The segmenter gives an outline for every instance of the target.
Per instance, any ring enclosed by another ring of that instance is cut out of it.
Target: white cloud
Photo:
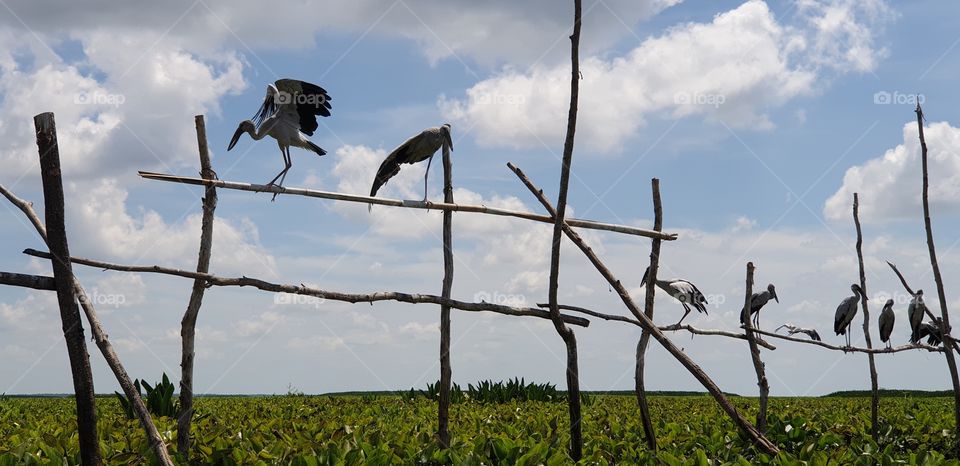
[[[894,219],[921,218],[921,153],[917,126],[915,122],[905,124],[903,130],[903,143],[887,151],[881,156],[870,160],[863,164],[849,168],[844,176],[842,185],[825,203],[823,211],[825,216],[833,220],[849,219],[851,215],[853,192],[860,193],[860,214],[862,222],[876,222]],[[928,158],[930,178],[930,204],[934,211],[956,211],[960,206],[960,152],[960,129],[945,122],[927,124],[924,130],[928,148]]]
[[[849,6],[841,8],[807,2],[805,18],[815,25],[796,27],[779,23],[764,1],[754,0],[715,17],[711,23],[688,23],[674,27],[661,36],[648,38],[626,55],[607,59],[594,56],[582,57],[577,141],[591,152],[616,152],[650,117],[679,118],[697,115],[735,127],[758,129],[773,128],[767,112],[795,98],[814,93],[813,83],[822,77],[817,62],[830,59],[834,47],[843,50],[854,43],[860,56],[867,53],[871,58],[837,69],[869,72],[875,65],[880,52],[872,48],[870,29],[880,14]],[[535,67],[528,71],[510,68],[469,88],[464,99],[442,97],[438,104],[447,118],[473,128],[479,143],[486,146],[522,148],[543,146],[544,141],[559,141],[563,135],[569,98],[569,64]],[[846,64],[845,57],[831,58]]]

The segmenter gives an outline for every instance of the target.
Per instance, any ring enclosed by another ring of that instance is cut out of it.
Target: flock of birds
[[[282,79],[268,85],[264,100],[253,119],[241,121],[228,146],[228,151],[234,148],[244,132],[256,141],[269,136],[277,141],[285,166],[267,185],[281,187],[287,173],[292,166],[289,147],[300,147],[321,156],[327,152],[308,139],[318,127],[317,116],[328,117],[331,113],[331,97],[323,88],[307,82],[291,79]],[[410,138],[393,150],[381,164],[373,180],[370,192],[371,198],[391,178],[399,173],[401,164],[412,164],[428,160],[424,178],[424,202],[427,198],[427,182],[432,156],[445,145],[449,151],[453,147],[449,123],[440,126],[429,128]],[[707,301],[703,293],[690,281],[682,279],[663,280],[657,279],[655,284],[683,305],[684,313],[677,325],[678,327],[694,308],[699,312],[706,314]],[[911,331],[910,342],[916,344],[926,337],[928,344],[938,345],[942,342],[939,321],[923,322],[925,311],[921,290],[917,290],[907,310]],[[852,284],[853,295],[843,299],[835,312],[834,327],[835,335],[845,335],[847,348],[851,346],[850,325],[855,317],[860,299],[867,300],[860,285]],[[754,328],[759,328],[759,311],[772,300],[779,302],[775,286],[769,283],[766,290],[753,294],[749,314],[743,311],[744,318],[752,318]],[[891,347],[890,338],[895,321],[892,299],[888,299],[879,316],[880,340]],[[802,333],[817,341],[822,341],[816,329],[803,328],[785,323],[775,330],[786,329],[790,335]],[[648,285],[649,267],[641,279],[641,286]]]
[[[923,299],[923,290],[917,290],[908,307],[907,311],[911,332],[910,343],[918,344],[925,337],[928,345],[941,345],[942,337],[939,321],[923,322],[926,309]],[[706,316],[707,301],[704,295],[692,282],[682,279],[661,280],[657,279],[655,285],[666,292],[683,306],[685,312],[675,326],[679,326],[691,311],[691,305]],[[846,347],[851,347],[850,325],[856,315],[860,299],[868,300],[859,284],[852,284],[853,295],[843,299],[837,308],[834,320],[834,330],[837,335],[845,335]],[[753,327],[759,329],[759,317],[761,309],[772,300],[779,302],[775,286],[770,283],[764,291],[752,294],[749,314],[742,312],[745,317],[752,319]],[[888,298],[879,316],[879,328],[881,340],[891,349],[890,337],[895,323],[894,300]],[[803,328],[788,323],[778,327],[776,331],[785,328],[790,336],[802,333],[817,341],[822,341],[817,329]],[[648,285],[649,266],[641,279],[641,286]]]
[[[314,152],[319,156],[325,155],[326,151],[307,139],[319,127],[317,116],[327,117],[331,115],[331,96],[321,87],[307,82],[291,79],[282,79],[268,85],[264,100],[254,117],[240,123],[227,148],[231,151],[245,132],[254,140],[260,140],[267,136],[276,140],[284,162],[284,169],[265,185],[282,187],[285,176],[292,166],[289,148],[293,146]],[[381,164],[374,178],[370,192],[371,198],[391,178],[399,173],[401,164],[412,164],[428,160],[424,181],[424,201],[427,201],[427,183],[430,165],[433,156],[442,146],[453,149],[449,123],[440,126],[429,128],[410,138],[393,150]]]

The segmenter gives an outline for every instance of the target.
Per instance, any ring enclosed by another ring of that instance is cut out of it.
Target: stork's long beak
[[[236,144],[243,133],[243,129],[242,125],[237,128],[228,146],[228,151],[230,151]]]
[[[649,272],[649,266],[648,266],[641,280],[640,285],[643,286],[646,284],[648,278]]]
[[[775,292],[773,296],[773,297],[778,304],[779,302],[778,296]]]

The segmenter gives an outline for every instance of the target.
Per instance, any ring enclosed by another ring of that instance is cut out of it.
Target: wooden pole
[[[927,145],[924,138],[923,119],[923,112],[919,102],[916,109],[919,136],[921,147],[922,169],[922,203],[926,236],[930,259],[939,299],[942,318],[940,322],[943,341],[945,348],[954,348],[954,340],[950,332],[951,330],[947,305],[944,288],[936,254],[932,230],[928,196],[929,187]],[[949,369],[954,392],[955,440],[954,453],[960,453],[960,378],[958,378],[957,365],[953,351],[944,351]]]
[[[195,329],[206,286],[205,280],[195,278],[187,307],[181,322],[181,335],[182,341],[179,410],[177,420],[177,449],[184,460],[189,462],[194,395],[193,388],[193,379],[195,352]],[[202,205],[201,233],[196,271],[200,273],[208,273],[212,251],[214,215],[217,204],[217,192],[214,186],[206,185]],[[205,131],[205,123],[203,115],[196,115],[195,121],[202,179],[215,179],[216,175],[211,164]]]
[[[643,330],[636,349],[635,374],[635,393],[640,410],[645,437],[648,446],[653,452],[657,450],[656,434],[650,413],[645,390],[644,372],[645,366],[645,356],[650,338],[649,332]],[[645,297],[645,314],[652,323],[653,320],[656,283],[661,245],[661,240],[653,237],[649,261],[648,278]],[[662,207],[659,189],[659,181],[656,177],[651,180],[652,195],[654,207],[654,231],[662,231]]]
[[[73,285],[73,276],[65,225],[64,197],[54,114],[47,112],[34,117],[44,198],[46,224],[49,225],[47,242],[51,252],[51,260],[64,337],[66,342],[74,386],[81,462],[85,465],[99,465],[103,464],[97,433],[97,418],[94,387],[81,318]]]
[[[641,322],[645,330],[682,364],[708,391],[744,434],[761,450],[768,454],[774,455],[780,452],[779,448],[771,442],[741,415],[707,374],[678,347],[658,329],[652,321],[640,310],[627,290],[572,227],[563,222],[563,230],[567,237],[583,252],[598,271],[607,281],[610,286],[615,290],[631,313]],[[508,163],[508,165],[540,202],[550,215],[555,215],[556,211],[540,189],[535,186],[520,169]]]
[[[50,291],[56,291],[56,283],[53,277],[45,276],[39,276],[15,273],[4,272],[0,272],[0,285],[4,285],[28,288]]]
[[[768,403],[769,389],[769,385],[765,373],[764,365],[761,359],[756,335],[752,326],[751,312],[753,295],[754,275],[754,266],[752,262],[748,262],[747,265],[744,308],[741,313],[741,322],[745,329],[750,350],[752,362],[756,373],[759,390],[759,410],[757,415],[756,426],[759,431],[764,434],[766,433],[766,416]]]
[[[568,406],[570,422],[570,457],[576,462],[582,458],[582,423],[577,346],[574,332],[564,324],[560,317],[558,305],[558,294],[562,228],[564,224],[577,118],[579,79],[579,44],[581,25],[581,0],[574,0],[574,19],[573,32],[571,36],[571,88],[566,132],[562,160],[559,192],[556,211],[552,215],[554,224],[552,240],[548,295],[549,309],[555,329],[565,344],[567,356],[566,375]]]
[[[879,400],[878,377],[873,353],[868,353],[869,368],[871,381],[871,419],[872,423],[871,434],[876,442],[879,438],[878,412],[879,406]],[[854,193],[853,210],[853,215],[857,234],[856,249],[858,259],[860,284],[864,297],[868,296],[865,281],[865,270],[862,249],[862,231],[859,216],[859,202],[858,193]],[[870,320],[867,299],[860,299],[864,318],[863,321],[863,328],[867,349],[873,349],[869,324]]]
[[[439,439],[442,447],[447,449],[450,445],[449,416],[452,377],[452,371],[450,358],[451,324],[450,306],[443,303],[440,307],[440,365],[441,369],[440,380],[439,407]],[[452,246],[452,211],[444,210],[442,223],[443,231],[442,235],[444,272],[441,295],[443,299],[449,300],[451,295],[453,280],[454,268]],[[450,155],[450,149],[445,142],[442,149],[444,176],[444,203],[454,204],[452,182],[452,163]]]
[[[261,185],[221,180],[217,179],[211,180],[140,171],[139,175],[144,179],[193,185],[212,186],[219,188],[253,192],[267,192],[360,203],[426,210],[445,210],[512,217],[544,223],[553,223],[553,219],[543,215],[479,205],[454,204],[392,199],[298,188]],[[571,218],[566,223],[575,227],[647,237],[658,237],[666,242],[678,239],[676,234],[659,232],[621,225]]]

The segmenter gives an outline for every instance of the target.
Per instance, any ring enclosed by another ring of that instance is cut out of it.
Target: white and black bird
[[[939,318],[937,321],[930,321],[922,323],[919,327],[918,333],[917,344],[922,338],[927,337],[927,344],[933,346],[938,346],[942,344],[942,335]]]
[[[775,287],[773,284],[768,284],[767,289],[761,292],[752,294],[751,299],[751,304],[750,315],[753,316],[753,327],[759,330],[759,311],[772,299],[779,303],[779,302]]]
[[[332,108],[330,102],[331,98],[323,88],[307,82],[291,79],[282,79],[268,85],[264,101],[252,120],[245,120],[240,123],[228,146],[228,152],[236,145],[242,134],[247,133],[256,141],[268,136],[276,140],[284,160],[284,169],[266,184],[270,185],[282,186],[286,175],[292,165],[289,149],[291,146],[313,151],[320,157],[327,152],[306,138],[311,136],[318,127],[317,116],[328,117]]]
[[[789,335],[793,335],[799,333],[803,333],[810,337],[813,340],[817,341],[821,341],[821,338],[819,334],[815,329],[803,328],[796,326],[792,325],[788,323],[780,326],[775,330],[778,331],[783,328],[787,329]]]
[[[438,127],[431,127],[410,138],[392,151],[381,164],[374,179],[370,192],[371,197],[375,196],[378,190],[391,178],[399,173],[401,163],[412,164],[428,159],[428,163],[424,177],[424,201],[427,201],[427,183],[430,165],[433,157],[437,151],[444,147],[452,151],[453,147],[450,124],[444,124]]]
[[[680,279],[664,280],[656,279],[656,285],[665,291],[671,296],[679,301],[685,310],[683,315],[676,325],[680,325],[684,319],[691,311],[690,305],[694,306],[698,311],[708,315],[705,305],[708,303],[703,294],[694,284],[686,280]],[[641,281],[641,286],[645,285],[650,286],[647,282],[649,271],[649,266],[645,272]]]
[[[925,305],[923,301],[923,291],[918,289],[915,294],[908,307],[908,316],[911,328],[911,337],[910,341],[915,344],[919,342],[922,337],[920,334],[920,330],[925,314]]]
[[[854,294],[844,299],[838,307],[835,315],[834,328],[836,335],[845,335],[847,348],[851,346],[849,326],[857,312],[857,306],[861,298],[867,301],[867,297],[863,295],[863,291],[858,284],[854,284],[850,287]]]
[[[893,311],[894,299],[888,299],[885,304],[880,314],[878,324],[881,341],[887,344],[887,348],[891,348],[890,338],[895,322],[895,315]]]

